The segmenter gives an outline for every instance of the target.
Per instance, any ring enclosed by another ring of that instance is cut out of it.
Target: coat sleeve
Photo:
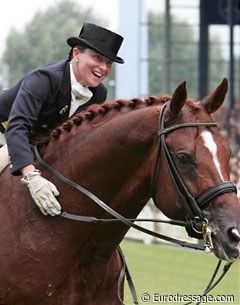
[[[32,153],[30,149],[29,140],[29,132],[36,122],[41,109],[44,103],[51,95],[54,89],[48,75],[42,71],[35,71],[26,76],[22,82],[11,109],[9,116],[6,132],[6,138],[12,164],[11,165],[11,173],[14,175],[21,175],[20,169],[30,164],[34,164],[34,161]]]

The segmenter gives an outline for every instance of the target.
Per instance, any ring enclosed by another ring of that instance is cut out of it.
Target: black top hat
[[[113,61],[119,63],[124,63],[123,59],[117,56],[117,53],[119,50],[123,40],[123,37],[111,31],[96,25],[88,23],[84,23],[80,32],[79,37],[68,37],[67,42],[72,48],[78,45],[80,45],[88,47],[107,57]]]

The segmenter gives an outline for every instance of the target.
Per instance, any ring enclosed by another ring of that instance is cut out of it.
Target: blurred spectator
[[[232,137],[233,139],[233,143],[236,145],[240,145],[240,103],[235,103],[235,105],[233,109],[231,110],[229,120],[229,125],[231,132]]]
[[[238,191],[238,198],[240,198],[240,150],[238,150],[233,156],[230,161],[230,175],[231,181],[235,183],[237,187]]]
[[[228,124],[229,118],[229,109],[226,107],[222,106],[217,112],[213,113],[213,119],[217,121],[219,125],[220,130],[223,136],[228,136],[229,130],[229,122]]]
[[[236,184],[238,191],[238,197],[240,200],[240,101],[234,104],[234,108],[230,110],[222,106],[220,110],[213,114],[213,118],[218,122],[221,133],[227,138],[231,147],[233,152],[233,156],[231,157],[230,164],[230,176],[231,180]]]

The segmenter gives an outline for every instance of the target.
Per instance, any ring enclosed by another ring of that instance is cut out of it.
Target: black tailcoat
[[[0,122],[8,121],[6,132],[6,138],[11,159],[12,164],[11,171],[12,175],[20,175],[20,169],[29,164],[34,164],[34,159],[29,144],[29,139],[32,134],[39,134],[47,128],[52,128],[67,119],[69,115],[71,100],[70,60],[62,60],[62,61],[51,63],[27,73],[16,85],[0,93]],[[107,90],[102,83],[97,88],[89,88],[93,93],[92,99],[77,109],[78,112],[87,108],[90,104],[103,103],[106,99]]]

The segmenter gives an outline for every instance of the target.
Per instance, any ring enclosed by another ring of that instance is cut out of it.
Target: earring
[[[80,60],[76,59],[75,62],[78,62]]]

